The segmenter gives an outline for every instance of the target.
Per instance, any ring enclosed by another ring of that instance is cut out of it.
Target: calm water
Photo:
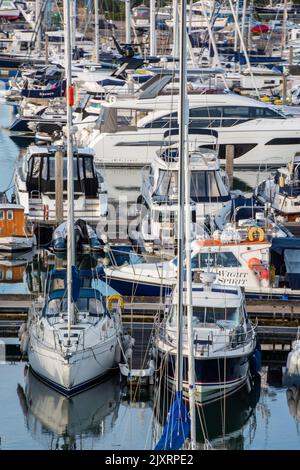
[[[60,449],[64,448],[91,449],[147,449],[151,450],[161,431],[161,423],[157,407],[155,390],[139,400],[129,400],[126,390],[121,392],[117,377],[110,378],[101,384],[68,400],[40,382],[28,370],[23,362],[0,364],[1,383],[0,390],[0,432],[2,449]],[[214,448],[241,449],[300,449],[300,390],[287,389],[281,385],[269,385],[264,371],[262,375],[261,389],[255,392],[256,398],[244,389],[228,398],[206,406],[202,412],[202,420],[207,430],[206,436]],[[201,435],[199,422],[197,436]],[[255,407],[255,402],[260,394],[259,400]]]
[[[155,389],[139,396],[126,389],[121,389],[118,377],[113,377],[94,388],[68,400],[41,383],[26,370],[25,362],[0,363],[0,433],[2,449],[60,449],[64,448],[91,449],[151,449],[160,435],[163,420],[165,405],[156,401],[158,395]],[[198,440],[203,441],[202,428],[206,430],[204,434],[214,448],[243,449],[300,449],[300,389],[288,389],[282,385],[282,376],[275,377],[264,369],[260,383],[249,394],[245,389],[227,398],[205,407],[200,413],[202,420],[202,427],[198,421]],[[34,266],[30,258],[19,260],[15,266],[9,265],[7,260],[0,260],[0,271],[6,275],[1,277],[0,286],[0,294],[7,293],[38,292],[46,266],[35,258]],[[0,104],[0,156],[1,160],[0,183],[0,191],[10,187],[15,163],[18,157],[20,149],[9,137],[8,133],[4,128],[8,126],[14,117],[14,110],[11,106]],[[141,175],[138,170],[125,170],[124,174],[107,171],[108,184],[112,199],[130,192],[130,200],[134,201],[137,193]],[[247,191],[255,185],[258,179],[256,172],[238,172],[235,184]]]

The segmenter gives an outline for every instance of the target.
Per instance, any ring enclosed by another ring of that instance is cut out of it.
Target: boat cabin
[[[40,193],[51,193],[54,199],[55,195],[55,153],[57,149],[55,147],[43,148],[32,146],[29,150],[29,156],[27,160],[24,164],[23,171],[26,176],[26,188],[29,194],[39,196]],[[74,189],[75,195],[84,193],[88,197],[97,197],[98,193],[98,179],[93,159],[95,154],[89,149],[74,151],[73,167],[74,177]],[[63,160],[63,189],[67,192],[67,157],[65,153]]]
[[[189,158],[190,160],[190,173],[191,177],[190,184],[190,194],[191,200],[195,203],[212,203],[216,202],[220,203],[229,201],[231,197],[227,186],[228,182],[221,171],[215,155],[212,150],[201,149],[201,152],[190,152]],[[156,202],[160,202],[177,203],[178,199],[178,148],[169,148],[159,155],[151,166],[149,172],[149,179],[152,186],[152,199]]]
[[[28,234],[26,230],[26,218],[24,212],[24,207],[20,205],[8,203],[0,203],[0,239],[6,237],[26,237]]]
[[[79,321],[78,315],[80,316],[80,320],[86,319],[86,323],[93,323],[97,322],[106,315],[108,315],[106,308],[104,305],[102,297],[100,293],[97,289],[87,288],[81,288],[79,292],[78,298],[74,304],[75,306],[75,323],[76,325],[76,320]],[[42,315],[48,319],[52,323],[56,323],[60,318],[64,318],[68,313],[67,292],[65,289],[56,289],[49,294],[48,301],[43,310]]]

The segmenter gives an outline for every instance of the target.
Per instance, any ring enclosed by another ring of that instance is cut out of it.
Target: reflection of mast
[[[267,378],[268,366],[264,366],[261,370],[261,399],[259,404],[258,402],[257,408],[260,412],[263,423],[264,421],[265,427],[265,448],[267,448],[267,445],[269,438],[268,432],[269,420],[271,413],[269,408],[266,402],[266,398],[268,395],[268,387]]]

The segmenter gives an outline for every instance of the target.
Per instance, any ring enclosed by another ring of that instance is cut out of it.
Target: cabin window
[[[206,323],[212,324],[217,322],[221,320],[233,321],[238,323],[239,319],[239,311],[235,308],[225,308],[213,307],[197,306],[193,306],[193,317],[197,322],[205,324]]]
[[[165,212],[159,212],[158,222],[161,223],[174,223],[175,221],[176,213],[172,211],[170,211]]]
[[[4,218],[4,211],[2,210],[0,210],[0,220],[4,220],[5,216]]]
[[[14,216],[14,214],[12,210],[8,210],[7,213],[7,220],[13,220]]]
[[[41,163],[40,158],[33,158],[32,161],[32,178],[39,178],[40,174],[40,165]]]
[[[77,162],[77,158],[73,158],[73,178],[74,180],[78,180],[78,175]],[[63,179],[66,180],[67,180],[67,159],[64,159],[63,164]],[[51,179],[55,179],[55,172],[52,176],[51,174]]]
[[[192,261],[192,269],[206,268],[209,264],[210,267],[237,267],[242,266],[238,260],[232,252],[218,252],[216,253],[203,253],[193,256]]]
[[[92,159],[90,158],[86,158],[84,159],[85,165],[85,170],[86,178],[92,178],[94,177],[93,172]]]
[[[0,280],[1,282],[4,278],[4,274],[3,271],[0,270]]]
[[[250,119],[265,118],[270,118],[285,119],[285,116],[270,108],[266,107],[231,106],[203,107],[193,108],[189,110],[189,128],[208,127],[229,127],[240,123]],[[173,112],[173,113],[160,117],[145,125],[145,128],[178,128],[178,116],[177,112]]]
[[[7,281],[11,281],[13,279],[13,275],[12,270],[7,270],[6,273],[6,279]]]

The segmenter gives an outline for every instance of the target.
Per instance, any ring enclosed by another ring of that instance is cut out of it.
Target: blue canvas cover
[[[162,435],[160,439],[156,445],[155,450],[180,450],[184,443],[186,438],[189,437],[190,431],[190,419],[187,412],[183,399],[182,392],[176,392],[175,399],[171,407],[166,420]]]

